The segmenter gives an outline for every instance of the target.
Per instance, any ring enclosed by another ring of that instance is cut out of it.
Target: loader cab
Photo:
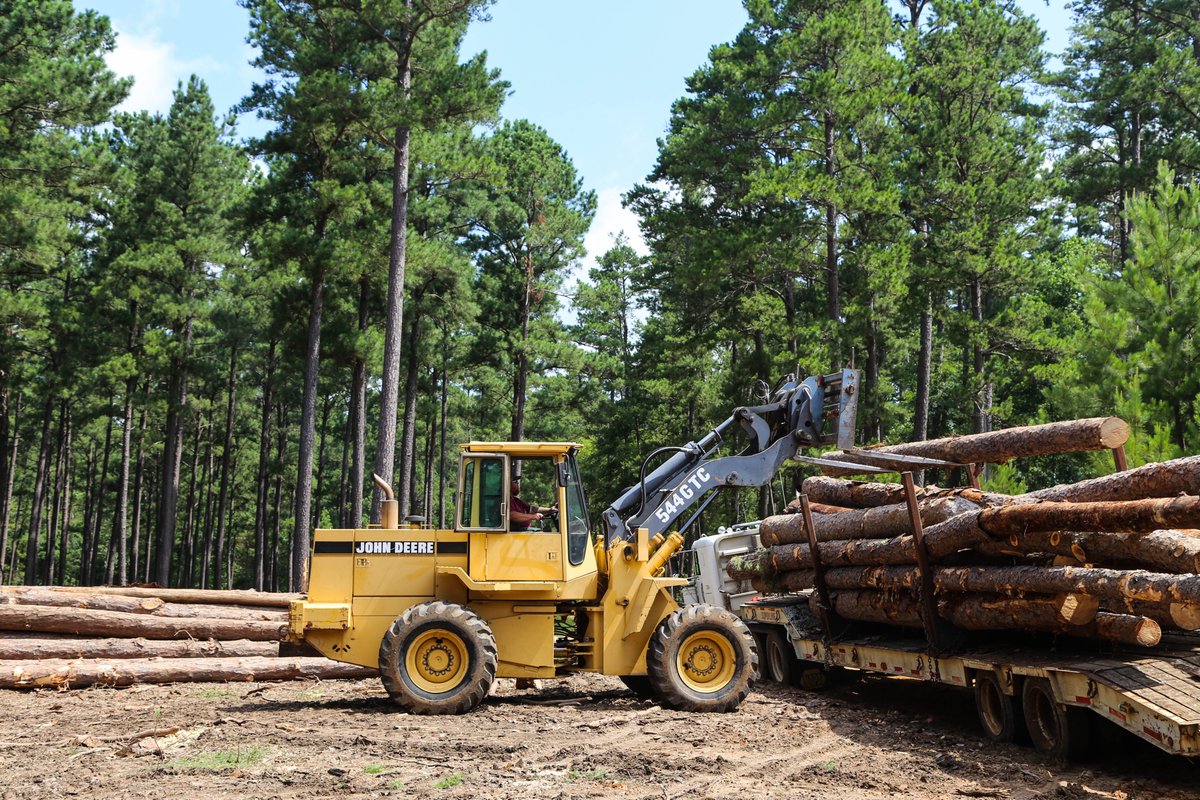
[[[468,534],[468,574],[473,581],[500,581],[585,582],[589,574],[594,582],[596,567],[586,501],[576,459],[580,445],[574,443],[472,442],[461,446],[455,528]],[[510,520],[513,499],[510,483],[518,476],[522,482],[521,497],[532,505],[557,506],[559,514],[547,517],[531,530],[516,530]]]

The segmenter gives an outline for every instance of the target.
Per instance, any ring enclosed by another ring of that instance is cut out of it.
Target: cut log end
[[[1116,417],[1108,417],[1101,422],[1099,432],[1100,443],[1105,447],[1111,449],[1123,446],[1128,440],[1131,433],[1130,426],[1123,419]]]

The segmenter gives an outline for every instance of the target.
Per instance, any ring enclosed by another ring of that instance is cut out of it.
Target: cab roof
[[[459,445],[461,450],[468,453],[503,453],[511,455],[528,457],[543,456],[563,455],[571,451],[580,449],[583,445],[573,442],[485,442],[473,441]]]

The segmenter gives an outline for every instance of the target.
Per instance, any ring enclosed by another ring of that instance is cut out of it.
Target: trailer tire
[[[434,601],[411,606],[393,622],[382,639],[379,652],[379,666],[382,683],[392,700],[410,712],[427,715],[464,713],[478,706],[488,694],[495,678],[498,664],[496,641],[488,624],[474,612],[458,604]]]
[[[1012,742],[1024,734],[1024,726],[1019,704],[1012,695],[1005,693],[998,677],[993,671],[975,671],[973,684],[975,703],[979,722],[987,738],[996,742]]]
[[[1091,739],[1091,719],[1087,710],[1064,705],[1055,700],[1049,679],[1029,677],[1024,680],[1022,688],[1022,707],[1027,730],[1034,748],[1042,753],[1061,760],[1079,759],[1087,755]]]
[[[646,656],[648,677],[656,699],[670,708],[687,711],[726,712],[736,710],[749,692],[751,681],[758,668],[758,652],[752,633],[743,621],[727,610],[701,604],[677,609],[662,620],[650,640]]]
[[[768,680],[783,685],[790,685],[796,672],[797,660],[795,655],[783,635],[777,631],[769,631],[764,634],[764,641],[759,653],[760,669]]]

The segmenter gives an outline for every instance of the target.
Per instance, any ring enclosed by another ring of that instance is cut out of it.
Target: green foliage
[[[433,788],[442,789],[452,788],[463,784],[463,777],[458,773],[454,773],[433,783]]]
[[[179,772],[225,772],[252,767],[262,762],[267,754],[266,748],[257,745],[242,749],[204,752],[191,756],[172,759],[167,765],[168,769]]]

